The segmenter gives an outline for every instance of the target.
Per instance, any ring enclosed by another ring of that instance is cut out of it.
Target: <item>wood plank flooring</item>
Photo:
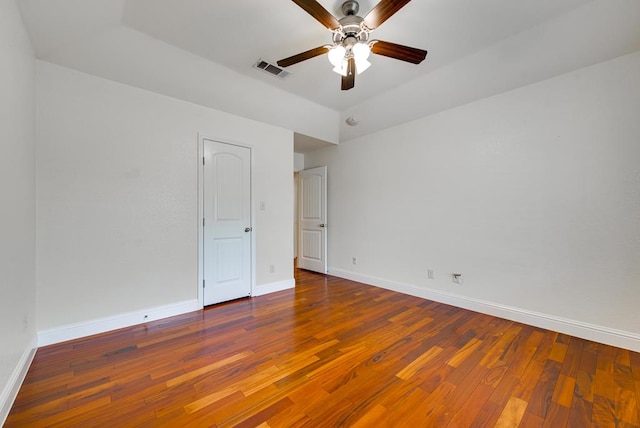
[[[189,314],[39,349],[6,423],[6,427],[154,427],[434,427],[640,427],[640,354],[633,352],[324,275],[297,270],[297,289],[228,303]]]

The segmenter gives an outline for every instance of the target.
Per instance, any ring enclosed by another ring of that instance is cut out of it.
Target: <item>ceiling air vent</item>
[[[283,79],[287,77],[291,73],[278,66],[265,61],[260,59],[252,66],[255,68],[260,70],[264,72]]]

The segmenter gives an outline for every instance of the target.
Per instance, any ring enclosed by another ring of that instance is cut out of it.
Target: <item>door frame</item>
[[[197,288],[198,308],[204,308],[204,291],[203,287],[204,275],[204,229],[203,225],[204,213],[204,167],[203,163],[204,151],[204,144],[205,140],[225,144],[248,148],[250,153],[250,165],[251,169],[250,178],[251,193],[250,200],[250,206],[251,226],[254,230],[251,234],[251,255],[250,284],[251,282],[250,296],[254,296],[255,290],[256,266],[256,242],[255,244],[256,228],[254,223],[255,217],[253,198],[254,179],[253,168],[253,147],[250,145],[236,142],[225,139],[198,134],[197,161],[198,168],[197,191],[198,208],[197,209],[197,226],[198,230],[197,247]]]

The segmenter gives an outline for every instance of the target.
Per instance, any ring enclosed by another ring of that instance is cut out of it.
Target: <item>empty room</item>
[[[8,427],[70,426],[319,427],[640,427],[640,0],[235,0],[0,0],[0,197],[0,425]]]

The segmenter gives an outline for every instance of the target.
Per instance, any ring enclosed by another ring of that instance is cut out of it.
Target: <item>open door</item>
[[[316,168],[300,171],[298,185],[298,202],[299,206],[298,213],[298,267],[304,269],[327,274],[327,166]]]

